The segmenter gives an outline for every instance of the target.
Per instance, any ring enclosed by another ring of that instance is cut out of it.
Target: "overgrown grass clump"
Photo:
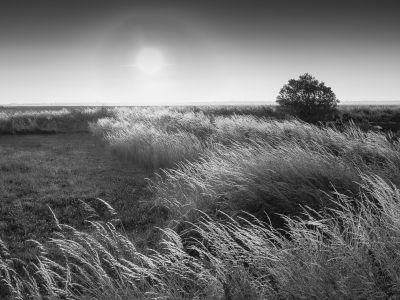
[[[90,124],[91,131],[96,135],[102,138],[113,152],[118,156],[124,159],[132,161],[145,167],[152,168],[172,167],[178,162],[195,159],[209,146],[208,138],[215,129],[210,119],[203,114],[190,112],[184,114],[165,109],[143,108],[135,108],[131,109],[117,109],[115,118],[107,118],[101,119],[94,123]]]
[[[285,217],[286,229],[278,230],[253,217],[241,218],[226,217],[218,222],[204,214],[196,223],[188,224],[189,230],[180,234],[170,229],[164,230],[164,237],[157,251],[141,254],[130,240],[116,230],[111,217],[109,222],[91,222],[92,229],[85,233],[55,222],[56,236],[44,245],[37,244],[38,255],[36,262],[24,267],[8,253],[4,244],[1,252],[0,267],[2,290],[16,299],[64,298],[69,299],[264,299],[310,299],[351,299],[396,298],[400,295],[399,266],[396,262],[400,259],[400,192],[398,188],[379,177],[361,175],[360,195],[352,198],[338,193],[332,200],[338,209],[317,213],[311,210],[305,211],[301,218]]]
[[[198,138],[192,134],[184,131],[180,131],[169,133],[151,126],[147,126],[139,123],[105,135],[105,139],[113,153],[120,157],[148,168],[170,167],[179,161],[188,160],[195,158],[203,151],[204,146]]]

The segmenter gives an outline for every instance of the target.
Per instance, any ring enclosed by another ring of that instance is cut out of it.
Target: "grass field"
[[[50,135],[0,135],[0,216],[0,258],[1,296],[19,299],[333,299],[397,299],[400,295],[399,269],[396,262],[400,259],[400,146],[391,133],[361,130],[353,123],[346,124],[339,129],[310,125],[296,120],[278,120],[264,117],[265,110],[251,108],[197,109],[187,108],[148,108],[112,108],[86,120],[85,128],[92,133],[73,133]]]
[[[82,202],[99,206],[94,199],[98,197],[111,203],[124,221],[125,226],[130,229],[147,222],[138,220],[141,216],[137,214],[138,203],[145,192],[145,177],[149,176],[148,172],[137,166],[130,168],[112,155],[102,146],[100,142],[89,134],[65,134],[61,135],[44,135],[0,136],[0,190],[1,198],[0,213],[1,217],[0,228],[0,238],[6,242],[13,253],[19,256],[29,256],[29,249],[25,244],[25,240],[32,239],[43,241],[50,236],[53,229],[52,216],[48,207],[52,208],[62,222],[82,228],[84,221],[88,216],[90,212],[85,212]]]

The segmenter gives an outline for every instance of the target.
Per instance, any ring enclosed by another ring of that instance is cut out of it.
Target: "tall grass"
[[[208,116],[201,112],[180,112],[167,108],[143,107],[145,108],[134,107],[132,108],[120,108],[115,110],[116,115],[114,119],[120,122],[124,122],[126,124],[132,124],[141,123],[146,125],[150,125],[156,128],[169,132],[185,131],[193,134],[202,139],[206,137],[213,132],[214,127],[212,123],[213,118],[212,116]]]
[[[289,121],[268,120],[249,116],[212,117],[196,112],[183,112],[166,109],[135,108],[118,110],[115,118],[102,119],[91,125],[92,132],[102,137],[116,155],[149,168],[170,168],[162,170],[152,179],[150,187],[154,194],[154,202],[167,208],[172,219],[193,220],[197,218],[199,209],[211,214],[217,210],[222,210],[231,214],[244,210],[262,218],[265,212],[269,213],[275,224],[280,224],[282,220],[276,214],[295,214],[303,204],[316,208],[324,206],[329,195],[335,191],[333,185],[341,192],[347,195],[355,195],[358,191],[359,175],[360,171],[375,174],[400,185],[400,154],[398,144],[391,142],[384,134],[373,132],[363,132],[352,123],[341,131],[334,128],[319,127],[295,120]]]
[[[275,105],[214,105],[210,106],[204,105],[202,106],[182,106],[168,107],[172,110],[185,113],[186,112],[201,112],[207,115],[212,116],[222,116],[226,117],[236,115],[248,116],[252,116],[262,118],[284,118],[284,116],[277,110]]]
[[[13,259],[3,246],[0,258],[0,272],[4,291],[14,299],[33,299],[54,298],[77,299],[267,299],[397,299],[400,295],[399,266],[396,262],[400,259],[400,192],[398,188],[378,177],[361,175],[360,195],[352,198],[339,193],[334,199],[337,209],[318,213],[308,209],[301,218],[286,217],[287,229],[279,231],[251,216],[245,219],[226,217],[224,221],[216,221],[205,215],[188,230],[180,235],[170,229],[164,231],[164,238],[158,251],[139,253],[130,240],[116,230],[112,223],[91,222],[92,231],[82,232],[56,222],[57,236],[44,245],[37,245],[38,256],[36,263],[24,267],[17,260]]]
[[[197,233],[201,236],[206,247],[203,254],[215,253],[220,261],[215,265],[224,265],[228,272],[234,273],[237,269],[235,285],[239,293],[244,290],[240,283],[247,279],[253,284],[252,288],[259,293],[255,298],[298,299],[373,299],[386,298],[397,299],[400,295],[399,280],[400,268],[396,263],[399,253],[399,208],[400,194],[397,188],[376,176],[368,177],[363,176],[362,195],[354,199],[340,194],[336,201],[339,208],[320,214],[310,211],[301,218],[286,218],[288,230],[279,232],[256,220],[239,222],[232,220],[225,225],[205,218],[196,228]]]
[[[360,131],[353,123],[341,130],[319,127],[294,120],[288,121],[267,120],[250,116],[215,116],[197,111],[182,111],[175,109],[134,108],[113,110],[113,115],[90,122],[90,130],[105,141],[116,155],[153,169],[161,168],[149,183],[154,196],[151,202],[156,208],[167,208],[170,221],[177,221],[180,226],[167,226],[161,230],[163,238],[154,250],[139,251],[131,240],[117,229],[114,211],[109,207],[109,218],[103,222],[90,220],[90,230],[80,231],[54,220],[55,236],[44,244],[31,241],[36,246],[37,258],[28,265],[11,256],[5,244],[0,245],[0,287],[4,296],[20,299],[222,299],[343,299],[400,298],[399,267],[397,263],[400,258],[400,164],[399,145],[381,133]]]
[[[154,165],[151,161],[154,157],[146,153],[154,153],[155,157],[165,157],[162,162],[156,165],[168,167],[174,166],[177,161],[184,161],[186,155],[189,160],[196,158],[203,150],[212,148],[214,144],[220,144],[229,145],[239,143],[265,142],[274,146],[291,142],[302,145],[321,145],[336,155],[346,155],[350,157],[354,154],[362,154],[361,158],[368,161],[373,157],[376,162],[385,162],[389,160],[398,160],[398,146],[390,142],[384,134],[373,132],[363,132],[352,123],[340,131],[333,128],[327,128],[319,127],[295,120],[287,121],[269,120],[252,116],[235,115],[227,117],[207,115],[201,112],[185,111],[178,111],[166,108],[161,109],[149,108],[115,109],[115,115],[111,118],[101,119],[90,125],[91,131],[102,138],[111,145],[111,149],[125,149],[114,151],[119,156],[143,163],[148,166]],[[176,160],[168,161],[169,156],[162,153],[181,153]],[[134,149],[141,147],[147,150],[143,152]],[[152,146],[155,140],[163,146],[156,145]],[[141,153],[145,155],[141,158]],[[199,147],[200,142],[203,146]]]
[[[116,117],[102,119],[90,124],[91,131],[105,141],[116,155],[124,159],[129,160],[149,168],[156,168],[173,167],[178,162],[196,159],[209,145],[208,137],[213,132],[214,127],[210,119],[203,114],[190,112],[186,113],[181,113],[166,109],[144,108],[134,108],[130,109],[116,109]]]
[[[260,217],[264,212],[289,214],[299,211],[299,206],[304,205],[319,207],[325,205],[327,196],[334,191],[333,186],[344,194],[351,195],[357,194],[360,171],[378,175],[399,185],[400,156],[398,145],[387,140],[383,134],[370,132],[365,134],[352,124],[343,132],[328,128],[321,128],[295,121],[276,122],[246,117],[215,119],[217,132],[213,146],[206,150],[197,161],[181,164],[177,168],[160,171],[158,177],[152,180],[151,188],[154,192],[155,201],[166,206],[173,217],[187,219],[196,218],[197,209],[211,213],[217,209],[234,213],[243,209]]]
[[[206,146],[206,144],[197,138],[193,133],[177,130],[173,132],[168,132],[152,125],[139,122],[135,123],[129,123],[119,120],[101,119],[96,123],[90,125],[92,132],[96,135],[101,136],[113,153],[127,161],[131,161],[145,167],[154,169],[174,166],[177,162],[196,159]]]
[[[157,168],[174,166],[178,161],[190,160],[197,157],[202,151],[204,146],[194,135],[186,132],[180,132],[168,133],[157,129],[153,127],[148,127],[142,124],[135,124],[127,129],[120,131],[116,134],[109,134],[106,139],[112,151],[119,156],[132,161],[146,167]]]
[[[276,222],[275,213],[288,214],[295,213],[301,210],[300,205],[308,205],[312,207],[320,207],[326,204],[327,193],[334,192],[333,184],[339,190],[345,194],[354,195],[358,193],[359,172],[355,167],[350,165],[341,157],[333,155],[321,147],[317,150],[318,144],[311,147],[302,147],[290,141],[275,148],[266,142],[260,142],[249,145],[237,144],[230,146],[217,146],[205,153],[200,161],[182,164],[177,168],[162,171],[151,185],[156,203],[167,207],[173,219],[196,219],[199,210],[211,213],[217,210],[232,213],[236,213],[243,210],[261,217],[265,216],[266,211]]]
[[[103,108],[68,109],[64,108],[60,110],[23,111],[0,111],[0,134],[33,133],[54,133],[77,132],[84,132],[88,131],[88,122],[93,122],[100,118],[112,116],[112,109],[108,109],[103,107]]]

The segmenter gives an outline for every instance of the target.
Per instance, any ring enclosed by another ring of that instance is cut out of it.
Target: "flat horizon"
[[[20,103],[22,104],[14,103],[0,104],[0,107],[70,107],[91,106],[96,107],[100,106],[121,107],[149,106],[254,106],[260,106],[264,105],[269,106],[277,106],[276,102],[261,101],[253,102],[242,101],[228,102],[214,102],[201,101],[197,102],[189,102],[182,104],[156,104],[150,105],[142,104],[121,104],[109,102],[110,103],[92,102],[85,102],[75,103],[71,102],[61,103],[56,102],[52,103]],[[359,106],[400,106],[400,100],[388,101],[375,101],[343,101],[338,104],[338,106]]]

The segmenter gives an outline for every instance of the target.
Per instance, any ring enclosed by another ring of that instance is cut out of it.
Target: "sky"
[[[307,72],[329,85],[343,104],[350,103],[400,101],[400,1],[341,0],[331,1],[279,1],[171,0],[147,1],[58,0],[40,1],[5,0],[0,2],[0,104],[81,104],[148,105],[208,103],[273,103],[283,85],[289,80]]]

